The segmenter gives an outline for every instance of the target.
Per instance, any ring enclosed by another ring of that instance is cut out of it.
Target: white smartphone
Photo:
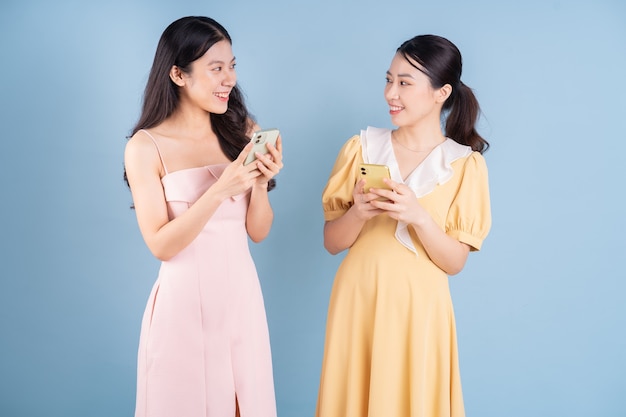
[[[266,154],[270,152],[265,144],[270,143],[274,146],[276,146],[276,142],[280,133],[278,129],[274,128],[269,128],[257,131],[252,135],[251,140],[253,143],[253,147],[245,160],[244,165],[248,165],[257,159],[255,153]]]

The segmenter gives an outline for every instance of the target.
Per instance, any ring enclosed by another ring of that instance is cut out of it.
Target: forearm
[[[324,246],[328,252],[334,255],[350,247],[356,240],[360,233],[362,228],[366,221],[356,216],[354,205],[349,210],[340,217],[334,220],[326,222],[324,226]]]
[[[437,266],[449,275],[454,275],[460,272],[463,268],[467,259],[469,251],[469,246],[447,235],[435,222],[432,218],[429,218],[420,225],[413,224],[412,226],[429,257]]]
[[[179,216],[163,225],[146,239],[147,245],[155,257],[163,261],[167,261],[176,255],[185,248],[197,237],[223,201],[226,197],[211,187],[186,211]]]
[[[267,184],[260,184],[252,186],[252,189],[246,219],[246,226],[248,234],[254,242],[259,242],[266,238],[270,231],[273,221],[274,216],[269,199],[267,188]]]

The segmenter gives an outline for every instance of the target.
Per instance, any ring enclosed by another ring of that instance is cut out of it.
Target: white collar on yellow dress
[[[391,130],[372,127],[368,127],[366,130],[362,130],[360,136],[364,163],[388,165],[392,180],[398,183],[403,183],[411,188],[418,199],[432,192],[438,184],[444,184],[451,179],[454,173],[451,164],[456,160],[467,156],[472,153],[471,147],[460,144],[449,138],[433,149],[430,153],[407,178],[406,181],[403,180],[396,160],[391,142]],[[408,249],[417,254],[413,241],[411,240],[407,224],[399,221],[396,229],[395,236],[398,241]]]

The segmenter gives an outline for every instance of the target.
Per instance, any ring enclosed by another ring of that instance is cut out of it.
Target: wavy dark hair
[[[191,64],[204,55],[209,48],[220,41],[227,40],[232,46],[232,39],[224,27],[212,18],[201,16],[187,16],[174,21],[164,30],[159,41],[144,93],[142,111],[138,121],[132,130],[130,137],[142,129],[148,129],[156,126],[172,115],[179,105],[180,97],[179,87],[169,78],[170,70],[174,65],[187,74],[191,71]],[[240,88],[236,84],[230,93],[227,111],[223,114],[209,113],[212,128],[218,139],[221,149],[232,162],[250,140],[248,133],[253,117],[247,109],[244,96]],[[276,180],[272,179],[268,185],[268,190],[274,188]],[[127,176],[124,169],[124,179],[128,186]]]
[[[452,92],[444,104],[442,110],[446,113],[445,130],[445,135],[461,144],[469,146],[475,151],[483,153],[488,149],[489,143],[479,135],[475,128],[480,112],[479,104],[472,90],[461,81],[462,65],[462,57],[458,48],[447,39],[436,35],[418,35],[404,42],[397,50],[411,65],[428,76],[433,88],[440,88],[446,84],[452,86]],[[422,68],[417,67],[415,63],[419,64]]]

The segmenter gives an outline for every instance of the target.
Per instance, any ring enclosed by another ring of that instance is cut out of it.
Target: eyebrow
[[[213,60],[208,63],[208,65],[220,64],[224,64],[224,61],[218,60]],[[230,62],[231,63],[235,61],[236,59],[236,57],[233,57]]]
[[[406,73],[408,74],[401,73],[403,74],[398,74],[397,77],[407,77],[413,79],[415,78],[410,74]],[[392,74],[388,71],[387,70],[386,74],[392,76]]]

